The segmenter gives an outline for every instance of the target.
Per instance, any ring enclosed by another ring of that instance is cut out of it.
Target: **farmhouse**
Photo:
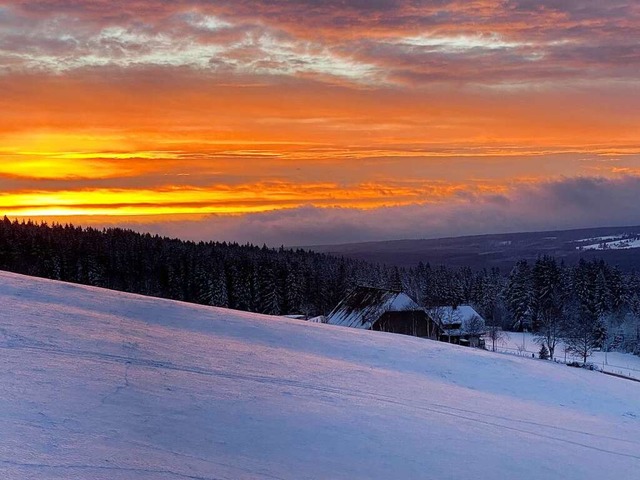
[[[426,309],[429,316],[441,326],[440,340],[447,342],[474,347],[484,347],[483,342],[482,335],[486,333],[485,321],[470,305],[462,305],[458,306],[445,306]]]
[[[357,287],[345,298],[336,307],[327,318],[327,324],[345,326],[355,328],[396,333],[421,337],[438,338],[441,333],[439,326],[417,303],[403,292],[369,287]]]

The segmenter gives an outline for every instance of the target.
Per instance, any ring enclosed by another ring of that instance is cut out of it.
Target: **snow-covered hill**
[[[624,234],[626,235],[608,236],[584,239],[576,241],[577,244],[576,249],[584,251],[591,250],[603,251],[604,250],[623,250],[640,248],[640,236],[637,234]]]
[[[196,306],[0,273],[0,479],[129,479],[160,480],[193,479],[564,479],[637,479],[640,471],[640,384],[551,363],[484,352],[419,339]]]

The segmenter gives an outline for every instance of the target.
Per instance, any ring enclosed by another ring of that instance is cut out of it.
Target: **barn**
[[[362,329],[388,332],[437,339],[441,333],[439,326],[416,302],[403,292],[378,288],[361,286],[356,288],[340,302],[327,318],[327,324],[343,326]]]

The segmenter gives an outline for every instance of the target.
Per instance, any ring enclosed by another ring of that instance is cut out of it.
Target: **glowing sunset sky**
[[[189,238],[303,244],[640,223],[640,1],[505,0],[210,1],[0,0],[0,214],[101,225],[114,224]]]

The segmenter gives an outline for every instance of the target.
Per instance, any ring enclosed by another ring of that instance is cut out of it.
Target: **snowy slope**
[[[578,245],[576,249],[585,251],[586,250],[595,250],[599,251],[604,250],[620,250],[640,248],[640,237],[636,234],[632,235],[627,234],[623,235],[599,237],[579,240],[575,241]]]
[[[564,479],[637,479],[640,468],[640,384],[550,363],[479,351],[414,338],[196,306],[0,273],[0,479],[174,480],[179,479]]]

